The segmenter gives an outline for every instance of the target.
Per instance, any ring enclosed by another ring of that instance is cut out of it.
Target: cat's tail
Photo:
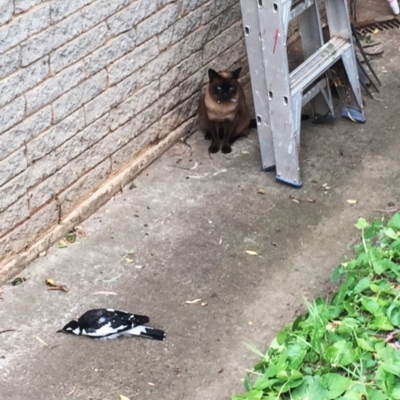
[[[249,125],[249,129],[253,129],[257,128],[257,120],[255,119],[251,119]],[[310,116],[306,114],[302,114],[301,116],[301,120],[303,121],[305,120],[309,120],[310,118]]]
[[[163,341],[166,337],[166,333],[162,330],[149,327],[141,325],[139,325],[125,332],[132,335],[154,340]]]

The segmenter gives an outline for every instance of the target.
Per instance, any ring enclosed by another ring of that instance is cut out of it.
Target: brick
[[[0,196],[0,213],[4,211],[8,207],[19,199],[22,195],[26,194],[29,181],[30,181],[29,173],[29,168],[23,172],[9,181],[1,187],[1,192],[8,194],[5,196]]]
[[[1,54],[0,57],[0,79],[1,79],[14,72],[20,67],[21,61],[21,57],[20,52],[21,50],[19,46],[18,46],[5,53]]]
[[[27,168],[27,161],[24,155],[24,148],[11,155],[7,158],[0,162],[0,169],[1,173],[0,178],[0,186],[7,182],[9,180],[23,171]]]
[[[13,102],[0,109],[0,134],[5,131],[12,127],[18,123],[23,119],[25,112],[25,98],[22,96],[13,101]]]
[[[62,21],[30,39],[26,43],[22,45],[22,65],[24,66],[33,62],[61,46],[70,40],[78,36],[82,31],[82,17],[80,13],[76,13]]]
[[[198,9],[185,17],[179,20],[159,35],[160,50],[164,50],[173,44],[187,36],[191,32],[199,27],[201,23],[201,9]]]
[[[154,38],[149,41],[138,47],[133,51],[122,58],[118,60],[108,68],[109,78],[109,83],[112,85],[120,81],[140,68],[145,65],[150,61],[154,59],[159,53],[158,46],[158,42],[157,38]]]
[[[57,224],[59,215],[58,207],[55,201],[54,201],[39,210],[23,223],[15,228],[0,240],[0,253],[3,257],[15,254],[27,248],[32,244],[47,231]]]
[[[53,108],[54,122],[56,123],[61,120],[92,99],[105,89],[107,82],[107,73],[104,69],[97,74],[81,83],[79,85],[62,96],[53,103]]]
[[[0,160],[4,158],[9,154],[14,151],[46,129],[51,125],[52,116],[51,107],[48,106],[25,120],[13,128],[3,134],[0,139]]]
[[[202,24],[206,24],[209,22],[218,15],[220,14],[238,2],[237,0],[214,0],[204,5],[203,10],[202,20]]]
[[[181,63],[171,69],[165,74],[160,78],[160,91],[161,95],[166,93],[172,88],[178,85],[183,81],[202,67],[202,52],[200,51],[195,53]]]
[[[158,82],[154,82],[146,87],[138,91],[117,107],[110,111],[110,126],[111,130],[115,130],[118,126],[122,125],[130,119],[148,107],[153,103],[159,98],[159,93]]]
[[[158,2],[161,7],[171,3],[175,3],[179,0],[158,0]]]
[[[38,86],[30,91],[26,93],[26,113],[29,115],[51,102],[73,87],[77,85],[85,79],[86,73],[83,62],[79,62],[67,68],[56,75],[48,79]]]
[[[4,80],[0,86],[0,107],[5,105],[18,96],[39,83],[45,79],[49,72],[49,61],[47,57],[25,68],[20,69],[20,70]]]
[[[15,13],[18,14],[23,12],[42,2],[47,1],[45,0],[14,0],[15,6]]]
[[[101,184],[105,182],[109,175],[111,170],[111,160],[108,158],[69,187],[64,191],[58,195],[58,199],[61,205],[61,216],[62,218],[68,214],[75,207],[82,201],[94,192]]]
[[[183,16],[194,10],[198,8],[204,3],[208,0],[182,0],[181,5],[181,15]],[[201,12],[201,8],[199,11]],[[201,17],[200,15],[200,19],[201,21]]]
[[[241,38],[243,37],[242,31],[242,27],[241,22],[232,26],[232,27],[225,31],[210,42],[209,42],[204,46],[203,59],[205,63],[208,62],[224,51],[235,43]]]
[[[34,162],[31,167],[29,187],[36,185],[39,182],[49,177],[56,172],[71,162],[88,148],[100,140],[109,133],[108,120],[109,116],[106,115],[90,125],[59,147],[44,157]],[[41,206],[40,198],[44,196],[46,202],[51,196],[46,198],[45,193],[40,197],[36,194],[37,199],[30,205],[35,208]],[[62,187],[60,190],[64,189],[66,187]],[[72,164],[70,164],[72,169]]]
[[[91,4],[91,5],[86,7],[82,10],[83,22],[83,28],[85,31],[89,29],[103,21],[110,16],[114,14],[125,6],[131,2],[131,0],[112,0],[114,1],[106,0],[101,0]]]
[[[85,6],[93,2],[95,0],[67,0],[69,1],[61,0],[52,0],[51,5],[51,19],[52,23],[57,22],[61,20],[80,9]]]
[[[50,23],[50,9],[48,4],[44,4],[44,5],[36,9],[29,13],[20,16],[11,21],[9,24],[5,25],[0,28],[0,53],[4,52],[31,36],[46,28]]]
[[[103,23],[68,43],[51,54],[51,69],[53,73],[56,73],[73,63],[88,55],[105,43],[107,30],[107,24]]]
[[[93,74],[110,64],[130,51],[135,48],[135,38],[136,36],[134,29],[115,38],[108,41],[105,46],[102,47],[91,54],[84,59],[85,64],[87,71]]]
[[[14,10],[14,5],[12,1],[8,0],[0,0],[0,25],[7,23],[12,17]]]
[[[76,112],[41,134],[41,135],[27,144],[27,153],[29,160],[34,161],[43,157],[62,144],[85,127],[85,117],[83,107]]]
[[[114,36],[126,31],[130,30],[140,22],[145,19],[158,9],[156,1],[143,0],[139,0],[134,2],[131,6],[125,8],[121,11],[107,19],[107,24],[109,31],[109,36]]]
[[[153,36],[165,30],[171,25],[178,20],[179,16],[179,9],[177,4],[170,4],[165,7],[154,15],[148,18],[137,26],[137,44],[141,44]]]
[[[28,198],[24,197],[12,205],[0,214],[0,237],[2,236],[14,226],[29,217]]]

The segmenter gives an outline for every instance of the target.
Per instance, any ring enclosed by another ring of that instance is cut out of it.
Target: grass
[[[395,214],[385,226],[382,219],[371,224],[361,217],[355,227],[361,231],[361,243],[355,247],[355,255],[353,259],[338,266],[333,273],[332,281],[342,281],[337,291],[330,301],[319,298],[312,302],[306,302],[308,311],[280,331],[274,339],[265,354],[254,348],[250,348],[262,358],[244,380],[246,393],[233,396],[234,400],[400,400],[400,323],[400,214]]]

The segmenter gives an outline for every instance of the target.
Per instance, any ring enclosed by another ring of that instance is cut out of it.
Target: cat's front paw
[[[210,133],[208,132],[206,132],[204,137],[206,141],[207,140],[212,140],[212,137]]]
[[[231,153],[232,150],[230,146],[222,146],[222,150],[221,148],[222,153],[226,154]]]
[[[217,153],[219,150],[219,146],[218,146],[214,144],[212,144],[208,149],[209,153]]]

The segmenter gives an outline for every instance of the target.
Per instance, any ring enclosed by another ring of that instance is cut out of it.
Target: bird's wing
[[[149,322],[150,320],[148,316],[134,314],[123,311],[113,310],[116,316],[117,317],[121,319],[121,321],[130,321],[135,325],[133,326],[144,324]]]

